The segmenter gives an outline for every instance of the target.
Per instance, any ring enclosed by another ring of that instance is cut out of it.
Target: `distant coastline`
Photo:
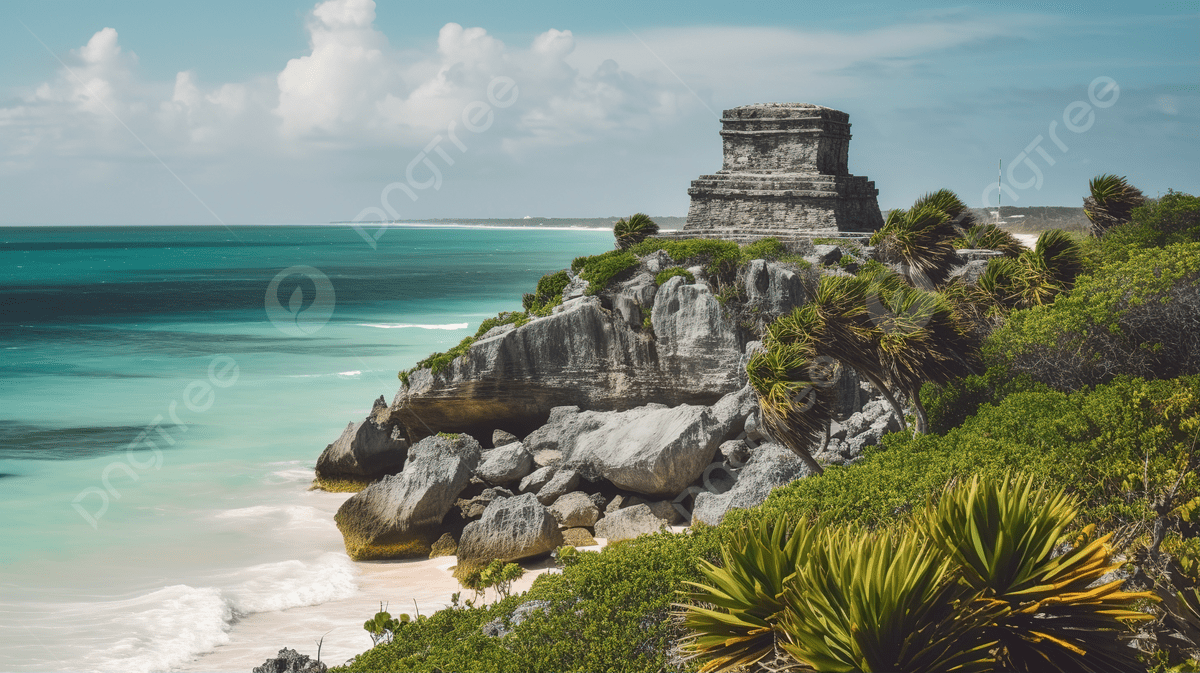
[[[329,224],[344,225],[359,224],[364,227],[384,225],[401,226],[450,226],[473,227],[523,228],[611,230],[614,222],[622,217],[615,215],[611,217],[587,218],[548,218],[540,217],[518,218],[447,218],[400,220],[386,222],[370,221],[358,223],[350,221],[336,221]],[[652,216],[653,220],[663,229],[681,229],[686,221],[686,217],[676,216]]]

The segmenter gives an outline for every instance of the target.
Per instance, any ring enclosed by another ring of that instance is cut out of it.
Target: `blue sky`
[[[0,224],[181,224],[321,222],[386,215],[406,219],[438,217],[607,216],[643,211],[661,215],[685,215],[689,180],[720,168],[719,112],[754,102],[811,102],[847,111],[852,123],[851,172],[875,180],[883,209],[904,205],[925,191],[949,186],[974,206],[995,199],[996,161],[1013,166],[1003,200],[1018,205],[1079,205],[1089,177],[1107,172],[1125,175],[1147,193],[1200,190],[1200,2],[1120,3],[633,3],[467,2],[409,3],[362,0],[172,3],[120,1],[17,0],[0,9]]]

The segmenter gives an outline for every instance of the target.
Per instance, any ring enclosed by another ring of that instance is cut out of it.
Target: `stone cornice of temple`
[[[847,131],[834,130],[823,128],[799,128],[795,129],[755,129],[749,130],[723,129],[718,133],[723,136],[732,135],[757,135],[780,134],[812,134],[841,139],[849,139],[853,136]],[[844,125],[848,128],[850,124]]]

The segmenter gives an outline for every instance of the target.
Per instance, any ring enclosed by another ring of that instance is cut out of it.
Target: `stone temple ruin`
[[[771,236],[785,242],[850,233],[870,233],[883,225],[874,183],[865,177],[850,175],[847,166],[850,126],[847,113],[824,107],[800,103],[746,105],[724,111],[722,119],[723,167],[714,175],[703,175],[690,184],[691,203],[685,227],[677,233],[679,237],[719,238],[743,243]]]

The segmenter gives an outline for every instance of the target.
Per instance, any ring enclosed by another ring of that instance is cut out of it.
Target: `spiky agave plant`
[[[684,640],[684,648],[691,656],[706,660],[700,671],[730,671],[748,668],[776,653],[777,627],[784,605],[785,582],[807,559],[817,528],[803,521],[791,528],[782,516],[777,520],[762,519],[757,525],[750,525],[735,532],[721,550],[723,564],[719,567],[704,560],[700,560],[700,571],[704,578],[704,583],[685,582],[692,588],[681,592],[690,603],[677,606],[682,609],[683,623],[693,633]]]
[[[1113,227],[1130,221],[1133,210],[1147,201],[1141,191],[1128,183],[1126,177],[1104,174],[1095,177],[1089,183],[1090,196],[1084,198],[1084,211],[1090,222],[1093,235],[1100,236]]]
[[[917,522],[931,542],[961,568],[961,582],[989,599],[1003,603],[1008,610],[990,631],[998,646],[997,654],[1006,671],[1125,671],[1138,669],[1136,654],[1120,637],[1131,633],[1129,624],[1154,618],[1133,608],[1138,601],[1155,600],[1152,592],[1122,592],[1123,579],[1099,584],[1104,575],[1120,567],[1109,546],[1112,534],[1094,538],[1094,526],[1088,526],[1064,554],[1054,553],[1078,513],[1078,501],[1063,490],[1036,486],[1034,477],[1008,475],[990,478],[975,477],[969,482],[949,485],[939,500],[930,502]]]
[[[1027,249],[1010,233],[993,224],[986,223],[984,224],[976,224],[966,229],[961,237],[954,240],[955,248],[994,250],[1003,253],[1006,257],[1015,258]]]
[[[650,217],[643,213],[637,213],[627,219],[620,219],[614,225],[614,235],[617,247],[622,250],[627,249],[651,236],[659,233],[659,227]]]
[[[783,649],[801,663],[820,671],[974,672],[993,669],[994,659],[989,650],[995,643],[988,630],[1008,609],[997,601],[982,599],[970,587],[955,580],[954,563],[927,541],[909,531],[865,531],[855,527],[824,528],[805,562],[788,583],[784,597],[787,605],[779,626],[787,637],[779,643]]]
[[[932,204],[914,206],[908,211],[898,210],[890,212],[883,227],[872,235],[870,242],[874,249],[874,257],[881,262],[899,265],[902,273],[913,285],[930,291],[947,280],[952,267],[958,258],[952,241],[959,236],[953,224],[951,215]]]

